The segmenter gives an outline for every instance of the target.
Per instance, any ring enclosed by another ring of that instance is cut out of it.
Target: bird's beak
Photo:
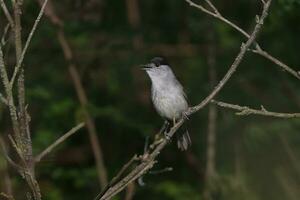
[[[139,65],[143,68],[140,69],[147,71],[153,68],[153,66],[149,63],[147,64]]]

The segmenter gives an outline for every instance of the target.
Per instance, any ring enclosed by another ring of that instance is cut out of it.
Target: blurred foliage
[[[58,15],[64,20],[64,30],[72,48],[81,79],[89,100],[87,108],[95,120],[109,177],[112,178],[121,167],[134,153],[142,153],[146,137],[155,135],[163,121],[155,112],[150,101],[150,80],[138,66],[149,61],[154,55],[166,55],[176,74],[184,86],[191,105],[197,104],[210,92],[207,60],[209,47],[213,45],[216,50],[216,68],[218,80],[224,75],[233,60],[245,38],[228,26],[187,5],[186,1],[158,0],[147,1],[63,0],[52,2]],[[216,165],[217,177],[214,181],[213,190],[213,199],[286,200],[300,199],[300,168],[300,119],[278,119],[256,116],[237,116],[231,111],[224,109],[218,109],[216,155]],[[56,27],[44,16],[34,37],[25,60],[28,109],[31,115],[31,124],[34,152],[38,153],[60,136],[83,119],[83,114],[67,68],[68,64],[65,60],[56,35]],[[194,200],[203,198],[206,155],[207,108],[192,116],[188,123],[193,142],[192,148],[186,154],[178,151],[174,142],[166,147],[159,158],[159,162],[155,168],[173,167],[174,171],[156,175],[146,175],[144,187],[136,186],[134,199]],[[220,93],[216,99],[260,109],[260,105],[264,105],[267,110],[282,112],[296,112],[300,110],[300,92],[299,81],[269,61],[249,52],[236,73]],[[100,190],[87,131],[83,129],[62,144],[37,167],[37,174],[45,200],[76,199],[92,199]],[[300,0],[279,0],[274,1],[258,41],[268,52],[297,70],[300,65],[299,54],[300,38]],[[261,10],[260,0],[227,0],[214,2],[223,15],[249,32],[254,27],[255,17]],[[36,1],[25,1],[22,20],[24,41],[39,11],[39,6]],[[0,131],[3,138],[12,132],[7,110],[0,104]],[[13,169],[9,169],[9,173],[13,180],[15,199],[23,199],[24,183]],[[14,65],[13,37],[5,47],[7,64]],[[130,23],[128,9],[134,2],[138,3],[137,10],[134,10],[139,22],[136,26]],[[0,12],[0,27],[1,35],[6,22],[4,15]],[[5,173],[6,165],[0,156],[0,176]],[[189,160],[191,155],[195,157],[198,164]],[[124,193],[113,199],[124,199]],[[1,179],[0,191],[5,187]]]

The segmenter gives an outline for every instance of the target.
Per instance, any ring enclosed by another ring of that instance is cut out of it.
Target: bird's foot
[[[167,141],[171,140],[171,136],[168,132],[164,132],[164,137],[165,135],[166,140],[169,140]]]

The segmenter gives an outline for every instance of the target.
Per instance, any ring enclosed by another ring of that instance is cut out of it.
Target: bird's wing
[[[183,87],[179,81],[178,82],[177,78],[175,78],[175,83],[180,89],[182,93],[186,100],[187,99],[188,99]]]

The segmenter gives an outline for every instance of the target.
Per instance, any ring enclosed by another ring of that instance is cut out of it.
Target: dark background
[[[167,57],[180,82],[184,85],[190,105],[195,105],[208,95],[212,88],[210,83],[208,58],[213,58],[217,79],[221,79],[233,61],[245,39],[242,35],[223,23],[190,6],[183,0],[153,0],[149,1],[119,0],[61,0],[52,2],[54,10],[64,24],[64,33],[71,46],[74,57],[73,62],[80,73],[80,78],[88,98],[87,108],[95,122],[109,179],[136,153],[142,154],[146,136],[152,137],[159,129],[163,121],[154,110],[150,100],[150,81],[139,65],[147,63],[153,56],[162,55]],[[216,170],[217,174],[210,189],[214,199],[273,200],[295,200],[300,198],[300,119],[280,119],[257,116],[238,116],[228,109],[218,108],[217,112]],[[25,69],[28,109],[31,115],[31,124],[34,152],[38,153],[69,129],[83,120],[83,112],[78,100],[68,69],[69,62],[65,58],[57,37],[57,28],[48,17],[44,16],[35,34],[24,63]],[[159,157],[154,170],[173,167],[173,171],[155,175],[146,175],[143,179],[146,185],[142,187],[136,185],[134,199],[195,200],[202,199],[206,184],[205,175],[207,145],[208,107],[190,117],[188,125],[193,142],[192,147],[186,152],[179,152],[174,142],[167,146]],[[300,82],[277,66],[258,55],[248,52],[237,71],[215,99],[259,109],[262,104],[267,110],[281,112],[300,112]],[[82,129],[56,149],[37,166],[37,175],[44,200],[77,199],[93,199],[100,189],[92,151],[86,128]],[[264,49],[296,70],[300,70],[299,50],[300,42],[300,0],[278,0],[273,3],[258,40]],[[226,0],[214,2],[216,6],[223,15],[250,33],[255,24],[255,15],[260,14],[262,8],[260,0]],[[23,27],[22,32],[26,39],[41,6],[35,1],[24,1],[22,23]],[[16,199],[24,198],[26,184],[13,169],[9,169]],[[7,109],[0,105],[0,135],[5,138],[12,131]],[[13,59],[13,48],[12,43],[6,46],[5,50],[12,58],[7,57],[8,63]],[[1,153],[0,162],[0,177],[5,168],[5,160]],[[6,21],[1,10],[0,29],[2,34]],[[124,192],[114,199],[124,199]],[[0,190],[6,184],[0,180]],[[203,5],[205,1],[195,1]]]

